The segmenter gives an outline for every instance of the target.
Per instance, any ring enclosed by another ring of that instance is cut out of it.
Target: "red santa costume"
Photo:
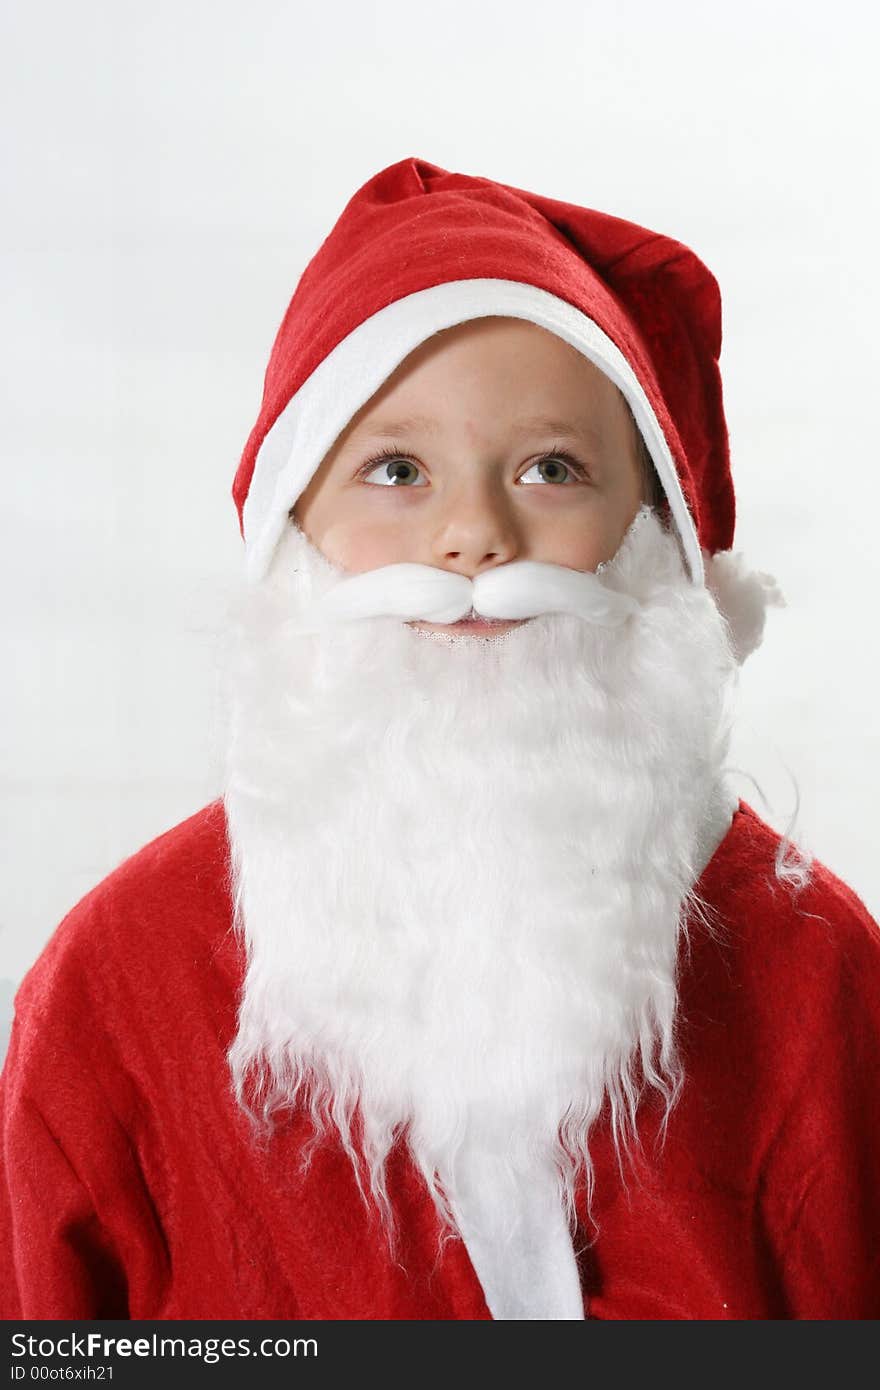
[[[359,189],[303,275],[272,350],[262,409],[234,483],[248,558],[230,678],[232,725],[224,796],[126,861],[68,915],[21,987],[3,1085],[3,1313],[8,1317],[407,1319],[865,1318],[879,1315],[880,1139],[871,1118],[880,1064],[880,936],[860,900],[822,864],[809,864],[727,788],[724,772],[736,669],[760,640],[775,586],[732,554],[734,507],[718,366],[721,309],[715,279],[687,247],[622,220],[407,158]],[[524,319],[560,337],[601,369],[626,397],[666,496],[663,508],[642,507],[614,558],[595,575],[520,562],[470,579],[410,564],[344,576],[290,523],[290,510],[344,426],[418,344],[456,323],[495,315]],[[529,620],[496,640],[428,639],[410,620],[451,624],[470,611]]]

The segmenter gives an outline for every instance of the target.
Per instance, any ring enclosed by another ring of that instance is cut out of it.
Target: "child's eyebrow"
[[[545,433],[576,440],[585,438],[595,445],[602,445],[602,434],[597,428],[585,420],[578,421],[577,419],[559,420],[544,416],[533,416],[511,421],[511,431],[526,433]],[[435,418],[421,415],[409,415],[392,420],[377,421],[368,428],[368,434],[375,438],[396,437],[418,430],[435,435],[439,430],[439,423]]]
[[[369,426],[368,432],[371,436],[380,437],[400,435],[416,430],[421,430],[428,433],[436,433],[439,427],[437,421],[431,417],[411,415],[393,420],[375,422]]]

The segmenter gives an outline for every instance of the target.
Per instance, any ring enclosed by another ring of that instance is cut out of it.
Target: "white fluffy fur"
[[[706,582],[729,627],[735,653],[740,664],[759,647],[763,638],[767,610],[770,605],[785,607],[785,600],[775,578],[765,572],[749,570],[742,554],[725,550],[712,556],[704,555]]]
[[[767,572],[750,570],[742,553],[723,551],[711,556],[704,552],[706,582],[727,625],[736,659],[740,665],[762,644],[768,607],[786,607],[786,601],[777,580]],[[799,847],[791,837],[797,827],[800,799],[796,784],[796,805],[777,848],[774,867],[777,879],[796,891],[802,890],[811,880],[814,860],[812,855]]]
[[[393,564],[339,579],[317,596],[302,617],[291,620],[291,630],[314,633],[334,625],[370,617],[392,616],[404,620],[418,619],[439,624],[453,624],[473,613],[496,620],[529,618],[545,613],[566,613],[603,626],[618,627],[637,611],[637,602],[628,595],[609,588],[596,574],[535,561],[516,561],[487,570],[472,578],[451,571],[413,563]]]
[[[617,1140],[633,1137],[641,1073],[671,1106],[681,1081],[675,1041],[677,951],[700,860],[700,831],[722,776],[729,735],[728,694],[737,669],[729,634],[709,591],[687,579],[676,540],[644,507],[602,577],[607,589],[635,600],[632,617],[613,630],[570,615],[541,615],[499,638],[428,641],[398,618],[368,617],[327,630],[305,631],[315,602],[342,579],[293,526],[283,538],[269,577],[243,597],[233,683],[233,728],[225,800],[233,852],[237,923],[247,947],[247,973],[230,1063],[239,1099],[265,1118],[294,1103],[309,1105],[318,1135],[337,1132],[393,1234],[384,1164],[394,1139],[404,1135],[448,1233],[458,1224],[473,1172],[489,1172],[501,1196],[550,1173],[559,1207],[573,1230],[575,1185],[582,1175],[591,1193],[588,1134],[607,1098]],[[513,1234],[518,1216],[508,1203],[504,1221]]]

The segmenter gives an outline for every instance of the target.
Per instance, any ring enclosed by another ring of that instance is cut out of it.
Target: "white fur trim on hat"
[[[724,550],[712,556],[704,552],[706,584],[729,628],[736,657],[740,665],[761,645],[763,635],[768,606],[786,607],[786,602],[776,580],[767,573],[748,569],[742,554]]]
[[[671,452],[647,396],[623,353],[594,321],[567,302],[544,290],[521,282],[486,278],[451,281],[416,292],[386,306],[355,328],[318,364],[268,432],[259,450],[243,513],[247,574],[255,582],[267,572],[290,511],[345,426],[405,358],[424,341],[441,330],[472,319],[498,315],[525,319],[556,334],[587,357],[620,389],[629,404],[667,498],[692,582],[704,584],[703,560],[695,526],[688,509]]]

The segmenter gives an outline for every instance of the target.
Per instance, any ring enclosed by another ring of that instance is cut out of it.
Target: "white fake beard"
[[[225,803],[232,851],[237,925],[247,946],[247,970],[230,1063],[239,1101],[264,1119],[296,1103],[309,1106],[317,1138],[336,1127],[367,1202],[360,1165],[393,1243],[393,1216],[385,1184],[385,1159],[402,1135],[437,1207],[443,1236],[462,1228],[461,1210],[478,1172],[489,1171],[502,1196],[531,1174],[549,1174],[572,1233],[576,1226],[575,1190],[582,1175],[592,1196],[588,1135],[607,1098],[617,1148],[635,1136],[635,1113],[645,1081],[672,1107],[682,1080],[675,1044],[676,960],[703,859],[701,833],[721,780],[729,739],[728,693],[737,667],[727,629],[709,591],[688,581],[677,543],[650,508],[642,508],[601,583],[641,604],[635,616],[613,629],[567,614],[545,613],[499,637],[430,640],[395,617],[375,617],[305,632],[318,599],[343,579],[293,525],[282,542],[269,578],[242,598]]]

